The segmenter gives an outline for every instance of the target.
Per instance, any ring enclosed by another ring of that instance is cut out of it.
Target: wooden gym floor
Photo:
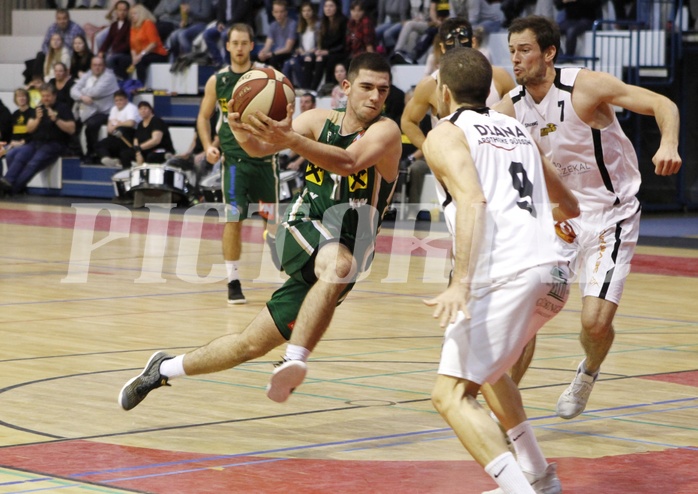
[[[154,213],[80,201],[73,204],[38,203],[27,198],[0,201],[0,493],[58,492],[67,494],[95,492],[192,493],[477,493],[495,487],[433,409],[429,399],[443,334],[421,301],[439,292],[445,283],[447,236],[441,223],[430,231],[415,231],[410,223],[382,230],[373,269],[338,310],[331,327],[311,359],[309,377],[285,405],[270,402],[263,392],[274,363],[284,351],[279,347],[264,358],[218,374],[173,380],[172,387],[154,391],[137,409],[124,413],[115,401],[122,384],[139,371],[157,348],[180,354],[225,332],[241,331],[284,278],[275,273],[261,242],[261,224],[256,219],[246,222],[242,277],[248,305],[228,307],[219,239],[222,227],[214,214],[161,210]],[[576,286],[565,310],[540,332],[536,358],[521,386],[525,405],[546,456],[557,463],[565,493],[687,494],[698,490],[698,219],[645,216],[640,245],[616,320],[617,338],[584,415],[567,422],[554,415],[556,399],[572,378],[582,354],[578,341],[580,300]]]

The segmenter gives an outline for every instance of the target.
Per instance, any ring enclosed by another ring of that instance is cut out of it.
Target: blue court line
[[[99,475],[168,467],[236,458],[315,449],[346,445],[366,443],[383,440],[423,436],[422,440],[429,441],[454,438],[455,436],[450,428],[442,428],[425,431],[420,431],[332,442],[248,452],[231,455],[222,455],[146,465],[80,473],[68,476],[72,478],[79,478],[84,476]],[[552,424],[548,425],[541,424],[534,427],[558,432],[614,439],[618,441],[661,446],[666,448],[694,450],[698,451],[698,448],[681,446],[607,435],[561,429],[559,425]],[[208,470],[215,467],[208,466],[199,468],[135,476],[110,480],[100,480],[104,483],[110,483],[154,477],[166,476]],[[589,417],[573,422],[577,424],[590,421],[607,420],[614,420],[620,417],[664,413],[678,410],[698,408],[698,405],[660,410],[651,410],[619,416],[603,417]],[[698,400],[698,398],[688,398],[619,407],[593,410],[585,413],[597,413],[625,409],[635,409],[643,407],[673,404]],[[226,465],[216,465],[215,468],[223,468],[236,467],[271,461],[282,461],[296,458],[266,458],[249,462],[237,463]],[[558,419],[557,415],[550,415],[528,419],[533,422],[554,418]],[[407,443],[405,442],[395,442],[388,445],[376,445],[371,448],[383,448]],[[424,436],[448,432],[448,436],[440,438],[428,438]],[[348,452],[366,448],[350,448],[342,451]],[[658,427],[663,424],[653,424]]]
[[[22,484],[37,482],[51,481],[56,479],[49,477],[43,477],[41,478],[34,478],[16,481],[0,482],[0,486],[6,486]]]
[[[11,491],[4,494],[23,494],[35,492],[40,492],[53,491],[58,489],[62,489],[76,487],[82,487],[82,484],[67,484],[69,485],[55,486],[47,487],[35,489],[27,490]]]
[[[396,434],[354,439],[324,443],[319,443],[306,445],[255,451],[235,454],[231,455],[220,455],[169,462],[138,466],[79,473],[68,475],[72,478],[78,478],[91,475],[102,475],[108,473],[116,473],[155,468],[159,468],[187,464],[229,459],[259,455],[264,455],[322,448],[367,442],[379,440],[418,436],[430,434],[437,432],[451,431],[449,428],[439,429]],[[206,467],[201,470],[207,470],[212,467]],[[171,475],[178,472],[170,472]]]
[[[45,487],[30,489],[23,488],[23,489],[11,491],[7,490],[1,491],[5,494],[22,494],[36,492],[54,491],[58,489],[72,488],[76,487],[82,490],[108,493],[112,492],[116,492],[113,488],[101,487],[97,485],[87,484],[67,481],[63,479],[54,477],[40,477],[16,481],[4,482],[0,483],[0,487],[5,487],[26,485],[39,482],[50,482],[54,484],[49,487]],[[10,475],[18,475],[18,471],[14,471],[10,468],[3,468],[3,474]]]

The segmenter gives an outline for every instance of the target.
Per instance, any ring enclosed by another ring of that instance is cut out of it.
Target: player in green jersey
[[[305,361],[331,322],[335,308],[349,291],[360,272],[370,264],[378,228],[396,182],[401,151],[401,134],[397,124],[380,114],[390,87],[390,67],[380,54],[367,53],[354,58],[342,86],[348,98],[346,110],[341,112],[323,109],[308,110],[292,120],[292,105],[285,120],[276,122],[260,114],[251,126],[240,124],[239,115],[229,108],[228,121],[241,145],[251,156],[263,156],[287,148],[308,159],[306,186],[288,209],[277,234],[277,247],[285,271],[290,277],[241,334],[226,334],[191,352],[174,357],[162,351],[153,354],[142,372],[124,385],[118,398],[123,409],[130,410],[141,402],[150,391],[166,384],[174,377],[211,373],[228,369],[265,354],[290,338],[284,362],[275,368],[268,396],[276,401],[283,401],[304,377]],[[302,378],[297,383],[289,378]]]
[[[220,117],[216,126],[224,158],[222,166],[221,184],[223,199],[226,205],[226,221],[223,234],[223,252],[228,278],[228,304],[246,304],[239,280],[238,267],[242,249],[241,231],[243,220],[248,217],[250,203],[260,205],[259,213],[268,223],[269,234],[267,239],[272,240],[274,235],[278,205],[278,164],[275,154],[252,159],[239,145],[227,124],[228,101],[235,85],[242,75],[254,67],[250,54],[254,46],[252,29],[246,24],[239,23],[232,26],[229,31],[226,47],[230,53],[231,65],[223,68],[209,78],[206,85],[197,120],[197,129],[206,153],[206,159],[212,164],[220,159],[220,150],[212,144],[210,120],[218,105]]]

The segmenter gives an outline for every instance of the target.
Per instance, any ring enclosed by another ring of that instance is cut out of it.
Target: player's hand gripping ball
[[[239,80],[232,91],[233,105],[233,111],[240,114],[240,119],[243,123],[247,123],[250,116],[254,115],[256,111],[260,111],[274,120],[283,120],[287,115],[287,105],[295,102],[295,91],[289,79],[280,72],[272,68],[257,68],[246,72]]]

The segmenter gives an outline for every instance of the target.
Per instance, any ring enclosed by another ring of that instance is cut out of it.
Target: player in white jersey
[[[428,112],[431,112],[433,124],[438,120],[437,111],[437,79],[438,69],[430,75],[423,78],[415,88],[414,95],[406,105],[401,118],[401,130],[418,150],[411,156],[410,179],[414,175],[422,175],[429,173],[422,158],[421,146],[426,136],[420,128],[420,123]],[[439,27],[440,48],[442,53],[454,47],[471,47],[473,40],[472,28],[468,20],[460,17],[454,17],[444,20]],[[491,106],[515,86],[513,79],[506,70],[500,67],[493,67],[493,76],[486,105]]]
[[[550,162],[544,166],[535,143],[522,124],[511,118],[488,109],[485,104],[492,76],[492,67],[481,53],[469,48],[456,48],[446,52],[441,60],[438,85],[440,114],[447,115],[427,136],[423,149],[436,179],[449,230],[454,238],[454,260],[452,281],[444,292],[426,303],[434,308],[434,315],[446,329],[437,380],[432,393],[434,406],[454,430],[464,446],[500,487],[496,492],[521,494],[539,492],[554,494],[562,492],[555,465],[547,463],[525,414],[518,389],[506,373],[539,328],[562,309],[569,294],[566,264],[555,240],[554,222],[579,214],[577,199],[562,184]],[[476,400],[481,387],[488,404],[513,441],[518,461],[508,449],[497,424]],[[558,206],[553,210],[547,191]]]
[[[568,419],[578,416],[584,410],[601,366],[611,347],[614,337],[613,320],[624,286],[639,233],[640,205],[635,196],[640,186],[640,175],[635,151],[620,127],[613,107],[618,106],[641,114],[654,116],[661,132],[660,146],[653,158],[656,175],[670,175],[679,172],[681,160],[678,153],[679,115],[676,105],[666,97],[636,86],[629,85],[606,73],[574,68],[555,68],[554,63],[560,48],[560,34],[556,25],[545,17],[531,16],[514,20],[509,29],[509,47],[516,81],[520,86],[511,91],[495,108],[499,111],[515,117],[525,125],[548,158],[554,163],[562,180],[577,195],[582,213],[578,218],[558,225],[558,232],[578,277],[583,297],[580,340],[587,358],[579,364],[574,380],[558,399],[557,412],[560,417]],[[531,360],[522,359],[516,366],[524,370]]]

